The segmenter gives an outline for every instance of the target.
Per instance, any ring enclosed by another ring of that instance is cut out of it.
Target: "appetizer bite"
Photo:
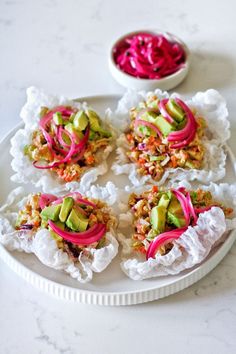
[[[126,138],[130,146],[130,150],[127,154],[128,158],[137,165],[137,171],[142,175],[150,175],[154,181],[159,181],[167,168],[175,168],[180,167],[188,169],[200,169],[203,163],[204,149],[201,139],[205,132],[206,123],[204,119],[199,117],[195,117],[187,105],[180,98],[164,99],[159,100],[155,95],[149,97],[148,101],[140,103],[137,108],[131,109],[130,116],[131,120],[130,129],[126,134]]]
[[[14,197],[9,204],[9,202],[1,209],[0,216],[0,241],[10,250],[22,250],[36,255],[43,264],[56,269],[62,269],[81,282],[86,282],[92,279],[92,272],[100,272],[104,270],[115,256],[117,254],[118,244],[115,238],[115,231],[117,224],[116,218],[113,215],[111,209],[104,201],[97,199],[93,199],[82,196],[79,192],[73,192],[61,197],[50,194],[38,193],[30,194],[21,201],[22,195],[22,189],[20,188],[12,192]]]
[[[40,186],[45,192],[48,186],[47,183],[61,184],[61,189],[65,188],[65,183],[76,182],[80,184],[81,178],[89,172],[88,178],[84,178],[87,183],[84,189],[88,188],[90,183],[96,180],[97,176],[106,172],[107,168],[105,160],[113,147],[113,140],[111,128],[105,124],[95,111],[83,104],[73,101],[69,101],[63,98],[58,98],[44,95],[34,87],[27,90],[28,100],[24,108],[22,109],[21,116],[25,123],[25,128],[18,131],[11,141],[12,145],[11,152],[13,156],[13,160],[12,164],[13,170],[17,172],[13,179],[18,182],[31,182]]]
[[[113,169],[116,174],[127,173],[132,183],[137,186],[146,182],[156,183],[161,186],[169,176],[172,180],[179,180],[183,178],[190,180],[196,179],[205,183],[222,178],[225,173],[225,154],[221,146],[229,137],[229,125],[225,103],[221,96],[215,90],[209,90],[205,93],[196,95],[190,102],[186,102],[175,95],[170,97],[158,91],[147,94],[137,94],[139,102],[129,110],[130,121],[124,128],[124,134],[120,135],[117,143],[118,147],[117,151],[118,155],[117,162],[113,165]],[[117,119],[121,120],[132,94],[128,93],[121,101],[113,118],[117,115]]]
[[[125,260],[122,264],[122,268],[127,275],[135,280],[170,274],[176,274],[186,269],[190,268],[204,260],[215,245],[227,231],[233,227],[232,218],[235,217],[234,211],[235,203],[236,187],[223,184],[219,186],[213,184],[209,187],[202,187],[195,190],[191,189],[187,189],[183,186],[169,189],[160,189],[156,186],[139,194],[132,193],[129,197],[128,206],[130,211],[129,216],[132,223],[133,231],[131,237],[121,236],[121,240],[124,246],[124,256]],[[123,222],[126,219],[128,214],[121,216],[121,227]]]

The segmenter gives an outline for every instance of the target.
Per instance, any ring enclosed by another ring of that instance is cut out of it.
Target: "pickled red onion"
[[[106,227],[104,224],[98,223],[92,226],[89,230],[82,232],[71,232],[63,230],[56,225],[53,221],[49,220],[48,221],[49,225],[53,231],[64,239],[72,243],[79,245],[89,245],[100,240],[104,235],[106,231]]]
[[[86,211],[84,209],[77,205],[74,206],[75,210],[76,210],[81,214],[85,216],[87,216]]]
[[[189,145],[189,144],[194,138],[195,134],[194,130],[192,133],[190,133],[189,137],[186,139],[177,143],[170,145],[170,148],[175,149],[179,149],[188,145]]]
[[[182,46],[175,41],[170,41],[163,35],[151,33],[139,33],[134,35],[126,37],[117,44],[113,51],[114,60],[117,66],[124,72],[132,76],[149,79],[159,79],[172,74],[181,69],[185,64],[186,55]]]
[[[66,132],[64,128],[61,126],[59,126],[58,130],[56,135],[59,142],[61,146],[62,146],[67,149],[71,148],[70,147],[70,144],[68,144],[64,141],[63,136],[62,134]]]
[[[197,124],[195,118],[193,114],[189,108],[183,101],[178,98],[175,99],[178,105],[183,109],[186,114],[187,122],[184,128],[183,129],[178,131],[172,132],[168,135],[167,139],[169,142],[173,141],[177,141],[179,142],[178,146],[177,144],[171,145],[171,148],[179,148],[184,146],[188,144],[193,140],[196,133],[197,128]]]
[[[195,118],[193,114],[189,108],[183,101],[176,97],[176,102],[184,111],[186,115],[187,122],[184,128],[180,130],[176,131],[170,133],[167,138],[168,142],[176,142],[170,146],[170,148],[175,149],[179,149],[187,145],[194,139],[196,132],[197,128],[197,124]],[[158,111],[152,108],[146,108],[137,113],[137,117],[135,121],[135,126],[140,125],[145,125],[156,131],[159,136],[162,137],[162,133],[153,123],[145,121],[141,119],[142,115],[146,112],[153,112],[158,113]],[[175,121],[168,112],[165,107],[169,99],[163,99],[158,102],[158,105],[160,112],[163,116],[168,122],[172,123]]]
[[[59,127],[56,131],[56,137],[59,141],[60,144],[64,146],[65,149],[69,148],[69,150],[62,153],[66,156],[61,159],[50,164],[46,165],[37,165],[38,161],[34,161],[33,164],[36,168],[41,169],[49,169],[57,166],[63,163],[70,161],[74,154],[80,152],[79,156],[77,156],[76,163],[81,157],[82,159],[82,150],[84,153],[84,148],[86,143],[87,143],[89,136],[89,130],[90,132],[89,125],[88,125],[84,136],[79,143],[75,143],[75,140],[73,134],[66,130],[61,127]],[[41,124],[40,126],[43,132],[50,136],[50,138],[53,142],[50,141],[49,147],[52,152],[53,150],[53,143],[55,150],[62,152],[62,149],[57,146],[56,147],[55,141],[49,134],[43,127],[46,127],[46,125],[50,120],[52,117],[49,119],[49,115],[54,111],[59,111],[55,109],[53,111],[48,113],[46,118],[41,118],[44,120]],[[65,143],[62,137],[62,133],[67,134],[71,142],[71,144],[69,145]],[[64,110],[68,114],[74,111],[68,110]]]
[[[198,218],[195,211],[191,200],[191,199],[189,191],[186,195],[186,199],[190,213],[192,216],[194,220],[194,224],[196,224]]]
[[[170,231],[165,232],[156,236],[154,240],[150,242],[146,255],[146,259],[153,258],[155,258],[155,255],[159,247],[166,243],[179,238],[187,229],[187,227],[182,227],[184,228],[181,228]]]
[[[53,117],[53,114],[57,112],[63,113],[61,114],[68,117],[75,112],[71,109],[64,106],[58,106],[54,108],[47,113],[40,119],[39,126],[45,129],[47,125]]]
[[[82,198],[81,194],[78,192],[73,192],[68,194],[67,193],[64,197],[60,197],[56,199],[56,200],[51,203],[54,205],[56,205],[62,203],[63,199],[66,197],[72,197],[75,201],[76,203],[93,207],[94,208],[96,208],[96,204],[92,202]]]
[[[31,230],[32,230],[34,226],[35,225],[29,224],[21,224],[19,227],[20,230],[26,230],[24,231]]]
[[[169,99],[163,99],[158,102],[158,106],[160,110],[160,112],[163,116],[168,122],[173,123],[174,121],[174,120],[171,116],[167,111],[165,106]]]
[[[94,208],[97,207],[95,206],[97,205],[92,202],[82,198],[76,198],[76,202],[79,204],[82,204],[90,206]]]
[[[63,114],[63,115],[68,117],[69,116],[74,112],[72,109],[67,108],[63,106],[58,106],[51,110],[42,117],[39,122],[39,126],[43,132],[46,131],[47,126],[50,121],[52,120],[53,116],[54,113],[59,112]]]
[[[180,203],[183,211],[186,222],[186,226],[188,226],[190,221],[190,212],[188,203],[184,194],[177,190],[173,189],[172,191],[173,193],[176,197]]]
[[[58,161],[56,161],[50,164],[43,166],[45,165],[37,165],[37,162],[39,161],[34,161],[33,164],[36,168],[41,169],[49,169],[57,166],[63,163],[64,163],[68,162],[73,155],[76,151],[75,146],[76,148],[76,145],[71,135],[67,130],[66,132],[69,136],[71,140],[71,142],[70,149],[65,157]]]
[[[57,197],[56,196],[51,194],[47,194],[41,193],[39,201],[39,205],[41,209],[43,209],[51,203],[56,200],[57,200]]]

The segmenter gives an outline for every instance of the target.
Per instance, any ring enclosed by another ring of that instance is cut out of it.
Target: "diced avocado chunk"
[[[168,222],[174,225],[179,228],[185,226],[186,223],[181,205],[179,201],[175,198],[173,197],[170,203],[168,208],[167,215]]]
[[[179,122],[177,126],[177,130],[180,130],[184,128],[186,124],[186,118],[185,118],[180,122]]]
[[[160,233],[164,231],[165,230],[166,214],[167,210],[165,206],[161,205],[159,205],[152,208],[151,213],[150,219],[152,227],[154,230],[158,230]]]
[[[75,137],[76,135],[77,140],[79,140],[83,138],[84,136],[82,132],[76,129],[75,128],[73,124],[71,123],[67,123],[65,126],[65,128],[69,133],[74,135]],[[64,134],[63,139],[66,143],[70,144],[71,143],[69,138],[68,136]]]
[[[55,112],[53,115],[53,121],[54,121],[56,125],[61,125],[63,124],[63,120],[61,112]]]
[[[185,114],[181,107],[176,103],[174,99],[169,99],[166,105],[166,108],[169,113],[177,122],[181,122],[184,119],[185,115]]]
[[[158,115],[154,122],[153,123],[157,126],[164,136],[168,136],[170,132],[175,130],[176,129],[176,125],[175,123],[171,123],[166,120],[162,115]]]
[[[140,125],[138,128],[141,133],[145,136],[149,136],[152,135],[156,136],[156,133],[152,130],[149,128],[145,126]]]
[[[93,111],[89,109],[86,112],[87,115],[89,119],[90,127],[93,132],[97,132],[101,135],[107,138],[111,137],[113,135],[110,132],[102,128],[100,123],[100,119],[96,112]]]
[[[74,209],[72,209],[66,221],[66,226],[74,231],[77,231],[82,232],[86,230],[88,225],[88,219],[85,218],[79,213]]]
[[[69,118],[69,122],[73,123],[75,115],[77,114],[73,112],[73,114],[72,112]]]
[[[140,119],[142,119],[153,123],[158,115],[158,114],[152,111],[151,112],[147,111],[146,111],[140,115]]]
[[[144,113],[140,115],[140,119],[143,120],[147,121],[151,123],[155,124],[155,120],[157,116],[157,114],[153,112],[151,112],[145,111]],[[140,125],[139,128],[138,128],[141,133],[146,136],[151,136],[149,135],[155,136],[157,135],[155,131],[152,129],[143,125]]]
[[[167,208],[170,202],[170,197],[167,193],[163,193],[165,194],[162,194],[158,204],[158,206],[162,206],[166,208]]]
[[[72,209],[74,202],[73,198],[71,197],[65,197],[63,200],[63,201],[59,215],[59,218],[61,222],[65,222],[68,216]]]
[[[72,209],[66,221],[66,226],[71,229],[75,231],[78,231],[79,227],[79,222],[78,218],[74,209]]]
[[[42,219],[47,220],[49,219],[53,221],[58,221],[59,217],[59,214],[61,210],[62,205],[60,204],[56,205],[52,205],[47,207],[42,210],[40,216],[41,214]]]
[[[68,123],[65,125],[65,129],[70,133],[72,133],[76,130],[75,129],[72,123]]]
[[[70,133],[72,134],[77,132],[77,131],[74,126],[70,121],[69,124],[68,122],[65,126],[65,129]]]
[[[167,218],[169,223],[174,225],[178,228],[184,227],[186,223],[184,218],[180,218],[176,217],[177,216],[171,213],[172,212],[167,212]]]
[[[77,112],[74,118],[73,123],[74,126],[77,130],[82,131],[87,127],[89,121],[87,116],[83,110],[81,110]]]
[[[89,119],[90,127],[93,131],[98,132],[99,132],[101,128],[100,124],[100,120],[98,115],[97,114],[97,113],[92,110],[88,109],[87,111],[86,109],[86,113]]]
[[[157,113],[150,111],[152,112],[146,111],[140,115],[140,119],[145,120],[149,122],[154,123],[157,116]]]

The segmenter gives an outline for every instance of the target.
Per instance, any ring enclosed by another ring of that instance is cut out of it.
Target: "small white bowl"
[[[175,87],[181,83],[185,78],[187,74],[189,69],[190,59],[190,52],[188,48],[184,42],[172,34],[168,33],[169,32],[153,31],[142,30],[128,33],[119,38],[112,46],[109,55],[109,67],[112,75],[117,82],[124,87],[133,89],[138,90],[153,90],[158,88],[162,90],[169,90]],[[119,68],[116,64],[114,59],[113,52],[118,43],[127,37],[137,34],[141,32],[156,34],[161,34],[166,37],[169,41],[173,41],[179,43],[183,48],[185,52],[186,56],[185,65],[180,69],[176,72],[161,79],[147,79],[137,78],[133,76],[128,74],[121,70]]]

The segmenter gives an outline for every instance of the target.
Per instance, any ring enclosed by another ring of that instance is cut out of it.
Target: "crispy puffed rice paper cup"
[[[225,176],[225,167],[226,155],[223,146],[230,137],[230,124],[228,120],[228,112],[224,98],[215,89],[210,89],[204,92],[199,92],[186,102],[191,109],[195,109],[197,116],[203,117],[206,121],[208,126],[206,135],[202,139],[205,150],[203,165],[202,169],[196,169],[170,168],[166,169],[160,181],[154,181],[150,175],[142,176],[138,174],[136,164],[131,162],[127,157],[127,151],[129,151],[129,147],[124,133],[129,129],[130,120],[129,117],[129,110],[133,107],[137,106],[139,102],[145,100],[150,96],[155,95],[161,99],[169,97],[168,92],[163,92],[158,89],[153,92],[143,92],[127,91],[118,103],[118,105],[115,111],[108,110],[109,119],[111,123],[120,133],[117,142],[117,157],[112,167],[113,172],[117,175],[124,174],[128,175],[130,182],[137,187],[147,183],[154,183],[161,186],[168,179],[175,181],[180,181],[184,179],[190,181],[196,180],[202,183],[208,183],[220,180]],[[173,93],[170,97],[182,97],[175,93]]]
[[[101,162],[98,166],[89,168],[82,176],[79,182],[64,182],[57,177],[56,173],[49,170],[43,170],[35,168],[29,158],[29,157],[24,154],[24,147],[31,143],[31,138],[33,131],[37,130],[40,118],[41,107],[46,106],[44,107],[52,108],[59,105],[64,105],[79,109],[83,108],[84,109],[89,108],[86,103],[80,103],[66,98],[62,96],[49,95],[34,87],[27,88],[27,101],[21,111],[20,115],[24,123],[24,129],[19,129],[11,140],[11,147],[10,152],[13,157],[11,164],[12,168],[15,173],[11,178],[14,182],[28,184],[26,183],[31,183],[45,192],[48,191],[55,193],[63,192],[71,189],[71,183],[78,188],[82,187],[84,192],[97,180],[98,176],[106,173],[108,169],[107,163],[106,161],[109,155],[114,148],[114,141],[109,145],[105,149],[102,153],[98,153],[98,157]],[[108,125],[105,115],[104,117],[99,117]],[[110,130],[114,133],[111,126]]]
[[[15,230],[14,226],[15,224],[18,212],[23,207],[27,200],[23,187],[18,187],[10,193],[6,202],[0,209],[0,242],[10,251],[23,251],[29,253],[34,253],[41,262],[47,266],[55,269],[64,271],[81,283],[89,282],[93,277],[93,272],[100,273],[110,264],[113,258],[117,255],[118,249],[118,243],[116,239],[116,230],[111,229],[106,235],[106,242],[103,248],[97,249],[92,248],[88,246],[81,252],[76,263],[71,259],[66,252],[58,248],[56,241],[52,238],[48,229],[40,229],[36,232],[20,230]],[[85,196],[102,200],[111,206],[115,202],[117,190],[115,186],[109,181],[105,187],[92,186],[92,188]]]
[[[190,226],[178,239],[173,241],[173,247],[167,254],[162,256],[158,252],[154,258],[150,258],[146,260],[145,256],[133,251],[131,244],[131,236],[133,231],[124,231],[119,234],[119,240],[123,247],[121,268],[127,276],[134,280],[140,280],[148,278],[177,274],[202,262],[216,245],[224,241],[227,236],[227,232],[236,228],[236,184],[230,185],[223,183],[219,185],[212,183],[208,186],[201,186],[201,189],[209,191],[213,194],[213,199],[227,207],[232,207],[234,210],[233,219],[226,219],[222,209],[218,207],[212,207],[210,210],[200,214],[196,226]],[[132,223],[133,217],[131,211],[123,212],[120,216],[120,228],[126,230]],[[193,189],[187,181],[180,183],[171,184],[172,188],[184,187],[190,190]],[[135,193],[139,194],[148,189],[148,186],[137,189]],[[125,195],[123,195],[123,206],[125,203]]]

